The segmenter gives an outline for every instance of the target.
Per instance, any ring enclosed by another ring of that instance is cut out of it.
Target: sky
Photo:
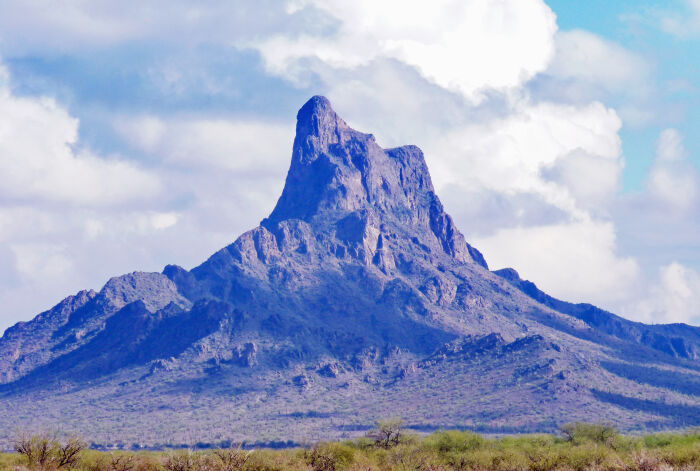
[[[700,0],[651,1],[487,0],[384,1],[296,0],[238,0],[231,2],[64,0],[59,8],[47,0],[0,0],[0,330],[32,317],[81,289],[99,289],[110,277],[135,270],[160,271],[168,262],[191,268],[259,223],[272,209],[282,189],[291,154],[296,111],[313,94],[327,95],[337,112],[355,129],[373,133],[384,148],[413,143],[423,148],[438,194],[467,240],[483,252],[491,268],[512,267],[550,294],[569,301],[593,303],[627,318],[650,323],[683,322],[700,326],[700,49]]]

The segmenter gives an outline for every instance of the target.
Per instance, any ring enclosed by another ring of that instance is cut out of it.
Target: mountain
[[[490,272],[481,252],[467,243],[437,197],[421,150],[413,145],[383,150],[371,135],[352,130],[333,110],[327,99],[314,96],[299,110],[291,163],[282,195],[272,213],[256,227],[191,271],[170,264],[160,273],[133,273],[111,279],[100,291],[80,291],[32,320],[9,328],[0,340],[0,440],[6,443],[13,429],[57,426],[79,431],[99,445],[130,447],[238,441],[299,443],[358,434],[379,418],[399,416],[416,429],[459,427],[498,432],[551,431],[564,422],[606,420],[625,430],[674,429],[700,424],[700,328],[683,325],[652,326],[631,322],[589,305],[575,305],[551,298],[511,269]]]

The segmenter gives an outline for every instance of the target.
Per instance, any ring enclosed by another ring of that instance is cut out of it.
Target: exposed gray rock
[[[172,371],[174,368],[177,362],[172,356],[168,359],[159,359],[152,362],[150,369],[150,373],[153,374],[159,371]]]
[[[333,378],[337,378],[345,369],[337,362],[331,362],[327,363],[318,369],[318,374],[325,377]]]
[[[250,367],[254,366],[258,362],[256,357],[258,350],[257,345],[253,342],[247,342],[242,345],[237,346],[234,352],[233,359],[238,365],[245,367]]]
[[[310,381],[307,375],[302,373],[302,374],[296,376],[292,378],[293,384],[303,390],[309,387],[310,383]]]

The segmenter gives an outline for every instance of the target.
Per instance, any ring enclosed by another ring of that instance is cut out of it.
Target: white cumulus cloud
[[[514,108],[506,117],[468,124],[454,129],[428,147],[428,154],[434,178],[438,184],[468,187],[475,183],[484,188],[512,194],[524,192],[538,194],[549,204],[566,212],[578,219],[585,219],[589,216],[583,209],[601,193],[608,193],[616,188],[621,162],[621,145],[618,133],[621,123],[615,112],[596,102],[585,106],[575,106],[550,103],[531,104],[523,103]],[[574,178],[570,175],[572,165],[587,172]],[[562,167],[558,180],[549,175],[554,166]]]
[[[651,197],[666,208],[682,211],[698,209],[698,199],[700,192],[700,176],[697,169],[687,158],[687,152],[684,147],[682,134],[674,129],[667,129],[661,132],[656,144],[656,157],[647,177],[647,190]]]
[[[624,300],[640,279],[640,269],[633,257],[621,257],[617,255],[615,227],[609,222],[586,221],[556,224],[545,226],[516,227],[501,230],[489,237],[480,238],[473,241],[483,252],[489,264],[496,268],[512,266],[518,270],[522,278],[536,281],[539,287],[553,296],[570,301],[596,303],[603,306],[609,306]]]
[[[641,57],[629,51],[618,44],[604,39],[585,30],[559,31],[556,37],[556,54],[547,72],[555,76],[572,80],[576,82],[584,82],[590,85],[616,91],[627,89],[632,85],[639,85],[648,78],[649,70],[649,64]]]
[[[78,121],[52,99],[44,97],[16,97],[10,90],[8,80],[0,85],[0,198],[6,201],[11,200],[24,202],[37,200],[95,206],[114,205],[129,200],[152,196],[160,190],[158,178],[126,161],[99,157],[78,145]]]
[[[252,120],[200,118],[192,117],[166,119],[154,116],[142,116],[140,117],[123,117],[115,121],[115,128],[131,145],[157,159],[172,165],[200,169],[204,167],[221,168],[241,172],[255,172],[268,171],[284,176],[294,134],[294,127],[291,122],[277,123]]]
[[[339,24],[333,35],[281,34],[250,43],[260,51],[269,70],[286,78],[302,76],[310,61],[317,60],[336,68],[356,68],[382,58],[394,59],[414,67],[428,80],[444,88],[458,92],[472,100],[481,99],[483,90],[516,88],[546,67],[553,53],[556,25],[554,13],[540,0],[503,0],[496,2],[488,0],[440,0],[436,2],[404,1],[394,0],[379,2],[364,0],[349,3],[341,1],[300,0],[291,4],[290,12],[296,12],[306,7],[313,7],[324,12]]]
[[[639,320],[649,323],[663,323],[682,322],[696,325],[700,324],[700,279],[700,273],[677,262],[673,262],[659,269],[658,277],[643,300],[634,305],[625,313]]]
[[[683,38],[691,38],[700,35],[700,0],[685,0],[687,11],[682,13],[677,11],[665,11],[660,14],[660,25],[662,30],[675,36]]]

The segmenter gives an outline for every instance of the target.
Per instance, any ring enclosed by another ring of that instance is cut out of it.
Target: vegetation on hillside
[[[561,427],[561,435],[529,435],[486,438],[468,431],[447,430],[421,436],[409,433],[398,419],[379,423],[363,437],[351,441],[319,443],[311,447],[279,450],[260,449],[250,450],[235,448],[200,451],[184,450],[165,452],[101,452],[85,449],[85,443],[74,437],[61,438],[51,434],[18,436],[15,442],[15,453],[0,454],[0,469],[23,471],[264,471],[481,471],[613,471],[688,471],[700,469],[700,429],[677,434],[658,434],[636,437],[619,435],[612,426],[578,423]]]

